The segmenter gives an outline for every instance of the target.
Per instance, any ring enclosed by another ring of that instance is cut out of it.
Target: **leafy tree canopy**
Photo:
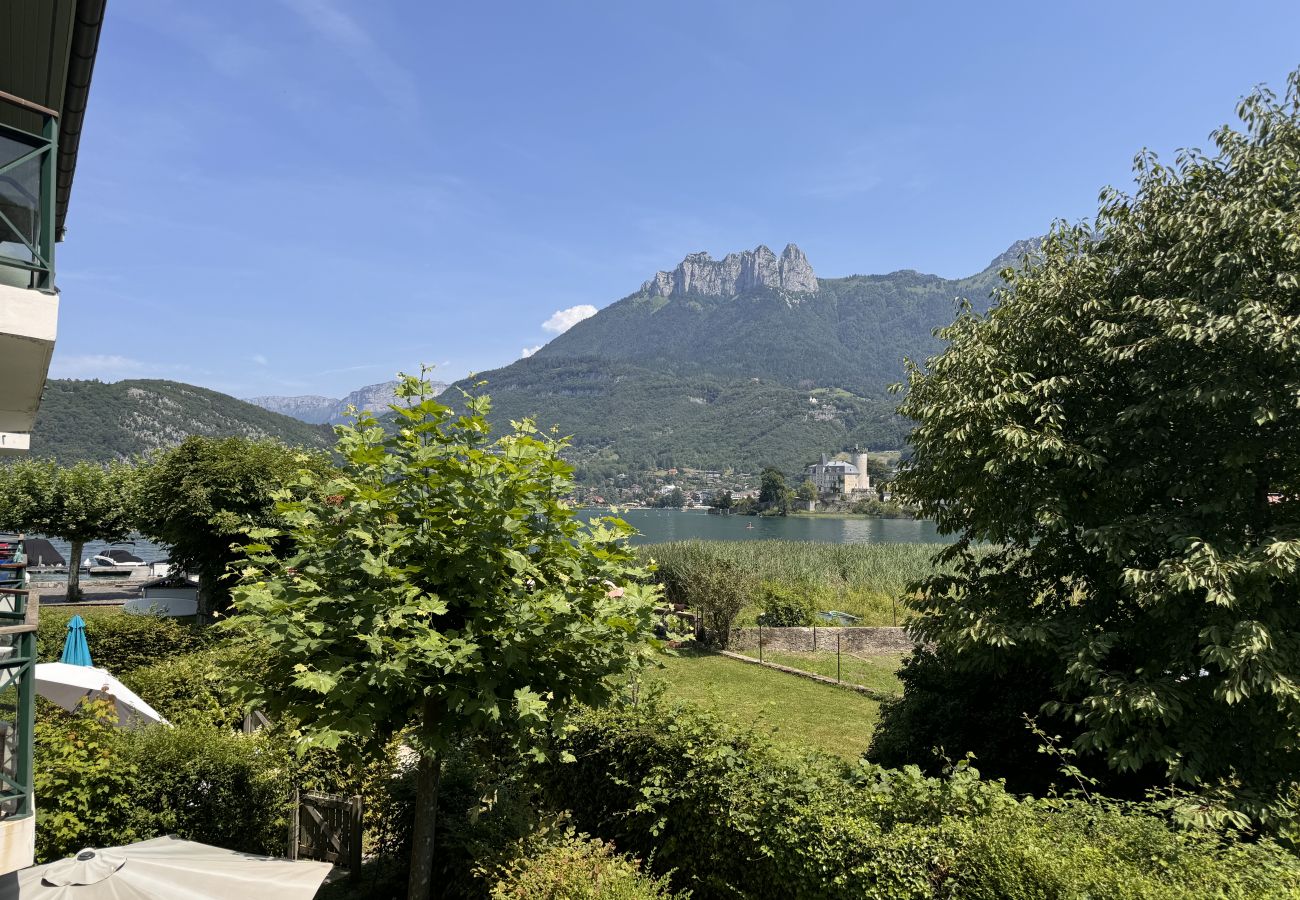
[[[786,483],[784,474],[777,468],[769,466],[764,469],[760,476],[760,489],[758,499],[759,505],[765,509],[776,511],[783,515],[789,512],[793,501],[793,493]]]
[[[297,481],[298,473],[305,467],[322,474],[332,468],[323,454],[290,449],[275,441],[233,437],[221,439],[191,436],[175,448],[159,453],[141,467],[135,501],[135,527],[149,539],[170,546],[173,566],[200,575],[206,602],[211,610],[223,610],[228,603],[229,587],[225,577],[229,567],[243,556],[231,546],[246,541],[249,528],[271,526],[277,522],[273,495]]]
[[[574,703],[599,704],[618,687],[610,678],[638,664],[649,644],[654,593],[626,540],[633,529],[616,518],[583,523],[561,499],[572,489],[571,467],[559,457],[563,446],[522,421],[499,439],[490,435],[486,397],[468,398],[462,415],[428,397],[428,383],[408,376],[399,391],[412,405],[400,411],[398,428],[389,433],[369,414],[338,430],[341,471],[300,475],[296,491],[278,491],[277,511],[286,527],[255,531],[259,543],[245,547],[252,560],[234,594],[239,618],[231,623],[268,654],[268,672],[243,688],[250,700],[300,722],[303,745],[377,752],[400,729],[420,756],[410,896],[427,895],[441,753],[462,739],[489,734],[540,752],[537,737]]]
[[[1282,799],[1300,771],[1300,320],[1300,83],[1297,71],[1283,100],[1261,89],[1240,103],[1241,131],[1225,126],[1214,133],[1215,156],[1185,150],[1171,167],[1144,153],[1136,160],[1137,193],[1106,191],[1094,225],[1058,225],[1025,269],[1005,271],[998,304],[986,317],[966,312],[944,333],[950,349],[910,371],[903,413],[918,422],[899,488],[945,531],[967,538],[950,552],[960,571],[924,583],[915,635],[947,646],[968,669],[990,671],[1032,658],[1049,670],[1054,711],[1077,728],[1076,748],[1102,755],[1114,769],[1231,790],[1233,818],[1269,821],[1285,815]],[[991,541],[999,551],[977,559],[972,541]]]
[[[80,598],[79,578],[82,549],[85,542],[93,540],[118,541],[126,539],[130,532],[130,499],[134,482],[134,469],[124,464],[105,466],[84,462],[64,467],[50,460],[22,459],[0,468],[0,530],[41,533],[70,541],[68,599]]]

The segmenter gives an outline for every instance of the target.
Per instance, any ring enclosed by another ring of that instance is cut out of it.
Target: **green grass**
[[[801,753],[813,749],[854,761],[868,748],[880,705],[876,701],[856,692],[701,651],[683,650],[665,660],[665,668],[651,674],[650,679],[663,685],[666,698],[692,702],[733,723],[768,734],[778,747]]]
[[[686,576],[702,553],[734,562],[758,580],[793,585],[812,595],[816,609],[846,611],[861,618],[860,625],[881,626],[900,624],[908,612],[898,600],[910,585],[935,572],[934,555],[943,549],[941,545],[912,543],[842,544],[794,541],[685,541],[648,545],[640,550],[660,567],[661,577],[671,577],[675,570]],[[736,624],[752,625],[760,609],[747,608]]]
[[[884,694],[901,695],[903,686],[896,675],[903,658],[903,654],[889,654],[874,656],[860,656],[843,653],[839,661],[839,677],[844,682],[863,686]],[[762,660],[832,678],[837,676],[836,652],[815,652],[778,651],[764,648]],[[745,655],[757,657],[757,650],[745,650]]]

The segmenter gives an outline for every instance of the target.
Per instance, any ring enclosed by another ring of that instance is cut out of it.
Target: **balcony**
[[[23,113],[18,119],[40,130],[38,134],[0,120],[0,455],[29,450],[29,436],[42,395],[57,334],[58,296],[54,286],[54,251],[56,236],[56,206],[58,119],[56,112],[9,95],[0,94],[0,104]]]
[[[0,874],[32,865],[34,851],[35,823],[32,775],[37,614],[35,604],[29,608],[22,543],[17,535],[0,534]]]

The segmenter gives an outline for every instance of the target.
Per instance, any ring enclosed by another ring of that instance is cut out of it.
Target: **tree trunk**
[[[70,545],[68,565],[68,576],[66,596],[67,601],[75,601],[82,599],[82,593],[79,584],[81,557],[84,547],[84,541],[78,540],[71,540]]]
[[[436,754],[421,754],[418,762],[413,832],[408,889],[408,900],[426,900],[430,897],[435,840],[436,820],[441,773],[441,755]]]

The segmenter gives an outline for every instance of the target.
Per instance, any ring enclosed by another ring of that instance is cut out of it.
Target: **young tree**
[[[299,722],[302,744],[375,754],[398,731],[419,755],[409,897],[428,897],[442,756],[456,742],[491,734],[540,754],[542,732],[575,703],[600,704],[618,688],[613,678],[641,661],[653,628],[654,589],[640,585],[645,574],[626,541],[633,529],[616,518],[583,523],[561,498],[572,489],[571,467],[559,457],[565,442],[550,439],[524,421],[496,440],[489,434],[487,397],[468,397],[461,416],[430,398],[428,381],[404,376],[399,395],[410,400],[390,434],[368,415],[338,431],[342,469],[328,476],[306,472],[296,480],[300,500],[283,490],[276,507],[286,526],[254,532],[260,543],[244,548],[252,558],[234,595],[238,616],[228,626],[262,649],[269,661],[266,676],[241,686],[248,699]],[[292,551],[277,554],[275,540]]]
[[[191,436],[174,448],[162,452],[141,466],[134,512],[136,528],[149,539],[171,546],[171,561],[176,568],[199,575],[206,611],[223,612],[229,604],[228,568],[243,557],[231,547],[246,540],[249,528],[276,524],[274,493],[293,483],[303,466],[322,474],[330,470],[329,462],[322,454],[296,450],[270,440],[257,441],[236,437],[221,439]]]
[[[86,462],[63,468],[52,460],[24,459],[0,468],[0,529],[24,532],[34,532],[67,540],[70,544],[67,600],[79,600],[82,594],[79,584],[80,564],[85,543],[93,540],[124,541],[130,533],[130,502],[134,473],[130,466],[119,464],[106,467]]]
[[[1094,227],[1058,225],[1023,269],[1003,273],[1008,282],[987,318],[964,313],[944,334],[951,346],[923,368],[912,367],[902,412],[918,422],[898,488],[945,532],[964,536],[949,555],[958,571],[925,582],[915,634],[973,673],[1005,671],[1015,661],[1045,666],[1053,690],[1047,707],[1076,727],[1076,748],[1101,755],[1116,770],[1231,791],[1236,814],[1275,824],[1300,769],[1300,427],[1300,78],[1295,73],[1284,102],[1261,90],[1240,103],[1244,132],[1224,127],[1213,135],[1217,156],[1185,151],[1172,168],[1140,155],[1134,197],[1107,190]],[[971,545],[988,541],[998,549],[982,558]]]
[[[793,495],[786,483],[784,475],[779,469],[770,466],[763,469],[760,478],[760,490],[758,500],[759,506],[766,510],[776,510],[782,515],[787,515],[792,505]]]
[[[730,510],[734,505],[734,498],[730,490],[721,490],[715,494],[710,504],[712,507],[723,510]]]
[[[800,485],[796,492],[797,498],[804,501],[816,501],[818,498],[818,490],[815,483],[810,479],[805,479]]]

